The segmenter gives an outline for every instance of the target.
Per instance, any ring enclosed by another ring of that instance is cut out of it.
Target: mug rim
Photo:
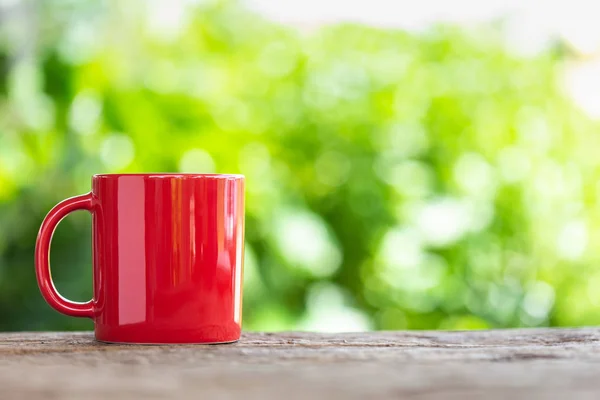
[[[229,174],[207,173],[107,173],[105,174],[94,174],[93,177],[94,179],[99,178],[108,178],[129,177],[160,178],[207,178],[218,179],[222,178],[237,179],[244,179],[245,176],[241,174]]]

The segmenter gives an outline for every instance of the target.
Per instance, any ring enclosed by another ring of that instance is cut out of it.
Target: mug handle
[[[89,193],[67,199],[56,205],[48,214],[45,218],[42,224],[37,237],[35,252],[35,266],[38,285],[42,295],[48,304],[59,312],[70,316],[94,318],[93,300],[84,303],[71,301],[61,296],[58,292],[52,280],[49,261],[51,240],[58,223],[70,213],[79,210],[86,210],[93,213],[93,198],[91,193]]]

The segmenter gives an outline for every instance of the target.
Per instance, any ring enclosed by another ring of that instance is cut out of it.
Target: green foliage
[[[89,322],[60,316],[43,303],[35,283],[32,254],[37,230],[45,213],[59,200],[89,190],[91,174],[106,172],[205,172],[244,173],[247,178],[247,249],[244,315],[246,329],[473,329],[493,327],[593,324],[600,321],[595,286],[600,285],[597,186],[599,167],[597,126],[571,104],[558,85],[563,60],[554,52],[526,59],[508,53],[497,28],[474,29],[439,26],[418,34],[348,25],[301,31],[264,21],[229,2],[208,4],[191,13],[183,30],[173,35],[158,32],[138,13],[115,2],[111,8],[91,3],[71,10],[45,5],[39,50],[24,57],[10,28],[5,30],[0,51],[0,330],[79,329],[91,326]],[[83,301],[91,296],[90,220],[86,214],[67,218],[55,235],[51,257],[54,279],[64,296]]]

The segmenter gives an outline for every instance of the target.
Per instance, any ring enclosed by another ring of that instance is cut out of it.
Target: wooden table
[[[91,333],[0,333],[0,399],[90,399],[110,398],[115,400],[135,398],[152,399],[220,399],[224,398],[251,399],[353,399],[382,398],[441,399],[600,399],[600,329],[585,328],[462,332],[385,332],[350,334],[283,333],[246,333],[238,344],[199,346],[142,346],[108,345],[95,342]]]

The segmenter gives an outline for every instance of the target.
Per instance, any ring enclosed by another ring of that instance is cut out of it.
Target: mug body
[[[93,176],[93,251],[94,281],[93,315],[96,337],[99,341],[126,343],[223,343],[236,341],[240,338],[242,311],[242,279],[244,236],[244,179],[242,175],[168,174],[112,174]]]

